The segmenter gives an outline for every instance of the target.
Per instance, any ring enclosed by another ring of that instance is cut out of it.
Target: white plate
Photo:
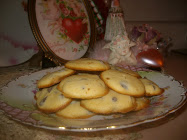
[[[0,27],[0,67],[16,65],[24,62],[28,60],[35,54],[38,52],[38,47],[34,37],[31,30],[28,18],[28,13],[23,9],[28,7],[27,6],[27,0],[14,0],[10,1],[5,0],[1,0],[0,9],[0,20],[1,18]]]
[[[20,121],[22,123],[28,124],[33,126],[52,130],[71,131],[95,131],[117,129],[126,128],[139,125],[145,123],[152,122],[160,119],[176,111],[185,104],[186,100],[186,90],[181,83],[177,81],[171,76],[157,72],[153,71],[139,71],[142,77],[146,77],[151,80],[157,83],[161,87],[165,89],[165,92],[159,96],[151,97],[151,105],[147,108],[140,111],[135,112],[131,112],[124,114],[118,114],[106,116],[99,115],[86,119],[66,119],[58,117],[53,114],[47,115],[37,110],[35,105],[35,101],[34,96],[37,90],[36,85],[36,81],[46,74],[46,73],[54,71],[62,67],[58,67],[56,68],[52,68],[28,74],[20,77],[10,82],[5,86],[1,88],[0,95],[0,109],[13,119]]]

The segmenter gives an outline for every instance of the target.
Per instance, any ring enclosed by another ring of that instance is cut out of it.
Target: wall
[[[173,41],[173,45],[171,49],[175,49],[186,48],[187,50],[187,0],[120,0],[120,4],[123,9],[124,13],[125,22],[128,29],[132,29],[130,28],[135,25],[140,25],[146,23],[150,24],[152,27],[160,31],[164,37],[171,37]]]

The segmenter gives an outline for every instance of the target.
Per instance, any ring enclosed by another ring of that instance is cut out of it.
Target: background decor
[[[1,0],[0,9],[0,20],[1,18],[0,27],[0,67],[4,67],[16,65],[23,63],[27,61],[34,55],[38,53],[39,47],[38,49],[37,43],[34,37],[30,28],[27,12],[27,0],[15,0],[13,1]]]
[[[89,47],[91,48],[95,41],[95,24],[93,14],[90,6],[88,2],[84,0],[80,1],[81,0],[75,0],[71,1],[67,0],[60,1],[52,0],[45,1],[45,0],[36,0],[32,1],[29,1],[29,18],[31,27],[34,35],[39,45],[44,52],[46,57],[53,61],[56,65],[60,65],[66,61],[76,59],[83,57],[86,53]]]

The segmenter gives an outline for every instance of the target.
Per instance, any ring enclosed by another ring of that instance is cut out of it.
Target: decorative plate
[[[86,53],[89,47],[92,47],[95,41],[96,36],[94,16],[91,8],[89,4],[86,0],[30,0],[29,3],[29,14],[30,24],[35,37],[38,43],[45,53],[45,56],[52,60],[57,64],[63,63],[69,60],[77,59],[83,57]]]
[[[11,1],[7,0],[1,0],[0,9],[0,20],[1,18],[0,27],[0,67],[12,66],[15,65],[20,64],[29,60],[32,56],[38,52],[38,48],[37,43],[32,33],[29,23],[27,9],[27,0],[15,0]]]
[[[1,88],[0,93],[0,109],[13,119],[21,122],[22,123],[31,125],[37,127],[54,130],[69,131],[93,131],[106,130],[126,128],[139,125],[145,123],[152,122],[160,119],[176,111],[185,104],[186,100],[186,90],[181,83],[177,81],[171,76],[161,73],[153,71],[138,71],[141,76],[149,79],[157,83],[161,87],[165,89],[165,92],[161,95],[153,97],[150,97],[151,102],[150,106],[140,111],[135,112],[131,112],[124,114],[115,114],[106,116],[98,115],[92,117],[87,119],[69,119],[61,118],[53,114],[45,114],[37,110],[35,103],[34,96],[37,90],[36,85],[36,81],[49,72],[55,71],[63,67],[58,67],[39,71],[22,76],[10,82],[5,86]]]

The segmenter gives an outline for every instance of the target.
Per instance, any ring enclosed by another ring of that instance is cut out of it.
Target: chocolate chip
[[[85,88],[85,86],[80,87],[84,90]]]
[[[51,92],[52,88],[53,87],[51,87],[46,90],[49,92]]]
[[[128,89],[128,85],[127,87],[126,82],[122,81],[124,82],[121,82],[120,84],[124,89]]]
[[[47,96],[44,98],[43,98],[39,104],[41,107],[43,105],[47,98]]]
[[[156,90],[156,86],[151,82],[147,83],[152,86],[154,90]]]
[[[116,96],[115,98],[114,96],[112,99],[113,102],[116,102],[117,100]]]
[[[154,85],[152,85],[154,90],[156,90],[156,86]]]

